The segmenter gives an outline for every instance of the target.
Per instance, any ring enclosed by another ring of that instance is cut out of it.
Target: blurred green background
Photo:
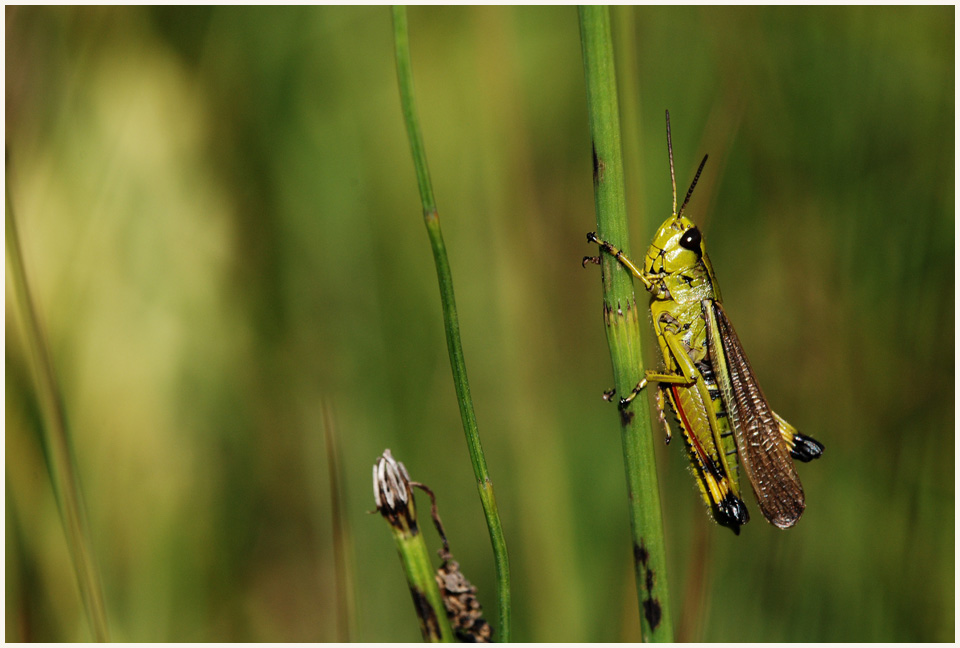
[[[338,641],[330,492],[323,414],[326,402],[339,439],[356,608],[352,640],[417,642],[420,633],[387,525],[374,514],[369,469],[385,447],[436,492],[454,552],[495,624],[494,568],[451,382],[435,275],[399,106],[388,8],[6,8],[6,124],[9,183],[29,275],[68,410],[113,639],[135,641]],[[726,641],[951,641],[954,636],[954,8],[614,8],[633,250],[639,256],[671,204],[662,110],[671,109],[678,182],[683,192],[704,152],[712,156],[687,214],[702,225],[729,312],[774,409],[827,446],[823,460],[800,468],[809,506],[799,526],[784,533],[765,523],[748,495],[753,520],[738,538],[708,521],[680,445],[658,445],[672,604],[680,638]],[[515,639],[522,641],[619,641],[639,638],[616,408],[599,397],[613,382],[602,322],[598,269],[580,266],[594,220],[590,149],[576,8],[411,8],[411,42],[421,121],[453,273],[472,392],[512,562]],[[36,397],[8,280],[6,340],[6,639],[89,640],[44,460]]]

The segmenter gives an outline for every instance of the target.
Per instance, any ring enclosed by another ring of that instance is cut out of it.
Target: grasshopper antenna
[[[689,201],[703,169],[708,157],[706,154],[701,162],[683,203],[680,208],[680,212],[676,214],[676,218],[679,218]]]
[[[673,192],[673,214],[679,216],[677,213],[677,195],[674,168],[674,163],[672,149],[672,143],[669,111],[666,109],[666,130],[670,168],[670,172]]]

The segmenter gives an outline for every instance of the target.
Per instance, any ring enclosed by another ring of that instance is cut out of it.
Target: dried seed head
[[[386,449],[373,466],[373,486],[376,509],[396,528],[417,533],[416,514],[409,476],[404,465],[393,458],[389,449]]]
[[[486,643],[492,641],[492,629],[483,616],[483,612],[477,596],[477,590],[459,570],[459,565],[445,547],[439,552],[443,562],[435,576],[448,616],[459,641],[466,642]]]

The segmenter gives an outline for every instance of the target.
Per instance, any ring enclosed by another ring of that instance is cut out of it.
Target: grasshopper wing
[[[777,420],[756,380],[736,333],[719,302],[712,300],[703,300],[703,312],[707,327],[708,352],[715,368],[717,380],[734,434],[741,463],[752,487],[762,513],[771,524],[783,529],[791,527],[798,521],[805,507],[803,490],[786,444],[783,440]]]

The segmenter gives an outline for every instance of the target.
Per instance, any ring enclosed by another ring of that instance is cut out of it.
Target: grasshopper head
[[[644,270],[650,274],[661,274],[669,275],[691,269],[699,264],[703,257],[703,245],[702,236],[696,225],[686,217],[682,216],[672,216],[662,224],[646,254]]]
[[[649,274],[657,274],[670,276],[693,268],[699,264],[704,257],[702,236],[695,224],[683,215],[684,210],[690,199],[708,157],[704,155],[684,200],[678,211],[671,136],[669,111],[666,111],[666,129],[672,188],[673,188],[673,215],[661,225],[646,255],[644,269]]]

